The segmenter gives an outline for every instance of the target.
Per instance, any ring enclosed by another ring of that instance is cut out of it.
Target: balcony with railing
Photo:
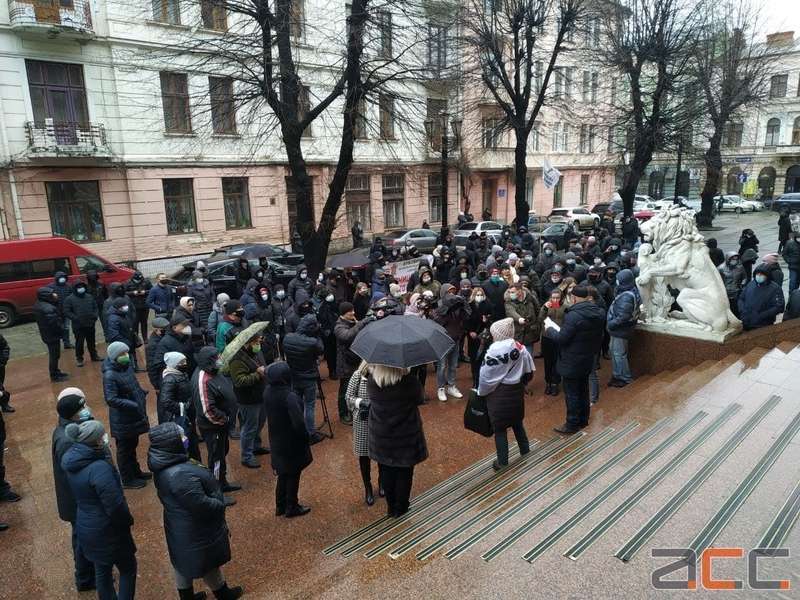
[[[20,33],[45,36],[51,38],[59,36],[78,39],[86,39],[94,37],[90,0],[9,0],[9,12],[11,29]]]
[[[52,119],[45,119],[44,122],[26,122],[26,129],[28,144],[27,157],[32,158],[110,158],[111,153],[107,143],[105,128],[102,124],[94,123],[54,123]]]

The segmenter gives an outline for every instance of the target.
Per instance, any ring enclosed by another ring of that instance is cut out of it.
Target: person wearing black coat
[[[273,328],[278,337],[278,344],[281,356],[283,353],[283,341],[286,334],[286,324],[287,320],[294,310],[291,302],[288,298],[284,288],[281,284],[276,284],[273,291],[272,308],[272,313],[274,317]]]
[[[486,348],[484,342],[488,333],[492,314],[491,307],[487,301],[485,292],[481,287],[473,288],[469,301],[470,313],[464,324],[467,340],[467,355],[470,362],[473,388],[477,388],[483,352]]]
[[[42,287],[37,290],[37,302],[32,306],[41,340],[47,346],[49,359],[48,363],[50,379],[54,382],[62,381],[69,376],[59,369],[59,363],[63,330],[63,321],[58,306],[58,298],[52,287]]]
[[[745,287],[740,294],[738,300],[739,314],[745,330],[750,330],[774,324],[778,314],[784,312],[785,306],[785,301],[782,289],[770,279],[768,267],[762,264],[755,269],[753,278]]]
[[[86,272],[87,293],[91,295],[95,300],[99,311],[102,306],[108,295],[108,291],[105,286],[100,280],[99,276],[96,270],[90,270]]]
[[[297,305],[311,298],[313,291],[313,283],[309,277],[308,270],[304,264],[297,267],[297,275],[288,283],[287,290],[287,296],[293,305]]]
[[[145,347],[146,365],[148,380],[155,390],[159,391],[161,383],[161,372],[164,366],[159,364],[157,357],[158,346],[169,327],[169,321],[162,317],[155,317],[152,322],[152,330]]]
[[[277,473],[276,492],[276,516],[296,517],[306,515],[312,509],[299,503],[298,496],[301,472],[313,462],[309,433],[305,423],[303,401],[299,395],[292,390],[292,375],[289,365],[284,362],[276,362],[268,367],[266,373],[267,387],[264,392],[264,398],[271,451],[271,467]]]
[[[710,258],[715,267],[718,267],[725,262],[725,255],[723,251],[718,247],[718,241],[714,238],[710,238],[706,240],[706,245],[708,248]]]
[[[126,292],[132,303],[134,313],[132,316],[134,332],[141,331],[141,339],[145,341],[148,337],[147,333],[148,329],[148,321],[150,309],[147,304],[147,298],[152,287],[151,281],[143,276],[140,271],[135,271],[133,275],[125,286]]]
[[[105,333],[106,343],[121,342],[131,348],[135,347],[135,331],[133,330],[129,313],[131,308],[127,299],[119,298],[115,298],[107,316],[107,323]]]
[[[337,346],[337,374],[339,378],[338,401],[338,411],[341,422],[347,425],[352,425],[352,417],[346,403],[346,392],[349,381],[355,371],[361,363],[361,359],[349,349],[351,345],[357,335],[370,320],[357,321],[353,304],[349,302],[342,302],[339,306],[340,315],[334,327],[334,335]]]
[[[62,331],[62,336],[64,349],[72,349],[72,345],[70,341],[70,322],[65,316],[63,310],[63,304],[65,299],[72,293],[72,289],[68,282],[68,278],[66,273],[62,271],[57,271],[54,276],[53,282],[51,285],[58,299],[57,305],[62,321],[63,326]]]
[[[236,293],[237,297],[241,297],[245,290],[248,282],[252,277],[252,272],[247,258],[240,258],[238,264],[236,271],[236,283],[237,291]]]
[[[778,220],[778,229],[779,227],[778,237],[779,243],[777,251],[780,254],[784,250],[786,242],[792,237],[792,227],[788,209],[782,210]]]
[[[66,434],[66,427],[71,423],[79,423],[92,419],[91,412],[85,404],[85,396],[79,388],[66,388],[58,395],[57,404],[58,423],[52,434],[51,452],[56,503],[59,517],[62,521],[70,523],[76,590],[81,592],[95,589],[95,575],[94,564],[85,555],[78,542],[76,525],[77,513],[77,505],[74,493],[70,487],[66,473],[62,467],[62,461],[64,456],[74,443]]]
[[[170,327],[158,343],[153,356],[154,360],[153,367],[160,385],[161,373],[165,367],[164,356],[167,352],[180,352],[186,357],[188,366],[188,372],[192,373],[196,366],[194,346],[191,339],[191,327],[188,321],[183,317],[179,315],[174,317],[170,322]]]
[[[208,327],[208,323],[209,317],[212,311],[215,298],[214,290],[210,282],[206,279],[201,271],[197,270],[192,273],[191,283],[187,287],[187,295],[194,299],[194,308],[193,312],[196,317],[199,327],[204,333]]]
[[[114,301],[120,298],[124,300],[129,309],[127,312],[131,329],[133,328],[135,320],[135,311],[132,303],[126,293],[124,284],[117,282],[110,284],[110,292],[108,297],[100,308],[100,321],[105,335],[107,336],[108,317],[113,307]]]
[[[370,375],[367,385],[369,404],[369,457],[377,462],[387,504],[387,515],[394,518],[399,517],[408,511],[413,479],[414,466],[428,458],[428,451],[418,406],[424,401],[423,390],[418,379],[407,370],[370,364]],[[361,408],[365,405],[362,399]]]
[[[10,357],[10,347],[4,336],[0,332],[0,396],[0,412],[15,412],[15,410],[10,404],[10,392],[1,393],[5,390],[5,380],[6,366]]]
[[[103,425],[98,420],[89,420],[79,424],[73,423],[66,425],[65,432],[72,445],[64,454],[61,464],[77,504],[76,525],[78,544],[87,558],[94,563],[97,596],[99,600],[133,600],[135,596],[137,565],[135,556],[136,547],[131,534],[131,528],[134,522],[120,484],[120,476],[111,460]],[[114,589],[113,567],[118,571],[118,591]]]
[[[481,285],[486,295],[487,300],[492,310],[492,322],[505,318],[505,302],[504,295],[508,288],[508,283],[501,278],[499,268],[492,268],[490,278]]]
[[[107,349],[107,356],[102,366],[104,399],[109,408],[109,419],[111,435],[115,439],[116,447],[117,463],[124,487],[135,489],[143,487],[151,476],[142,471],[137,459],[136,452],[140,435],[148,431],[149,425],[146,403],[147,392],[140,385],[131,366],[130,351],[128,346],[121,342],[112,342]]]
[[[599,306],[590,301],[588,289],[584,286],[576,286],[572,292],[575,303],[567,309],[559,332],[552,328],[547,328],[547,334],[560,348],[558,371],[563,378],[567,415],[565,423],[555,429],[558,433],[573,434],[588,425],[590,413],[589,377],[595,365],[596,356],[600,353],[606,318],[605,311]]]
[[[334,334],[334,328],[339,317],[338,308],[334,295],[326,289],[326,294],[322,301],[317,309],[317,315],[320,326],[320,331],[324,348],[324,355],[328,370],[329,379],[336,380],[341,376],[337,371],[337,345],[336,338]]]
[[[362,320],[366,317],[370,307],[370,292],[366,283],[361,282],[357,284],[354,298],[352,303],[354,307],[355,315],[357,320]]]
[[[782,255],[787,264],[789,272],[789,293],[791,293],[800,287],[800,234],[796,234],[790,239],[784,242]]]
[[[184,447],[185,434],[176,423],[158,424],[149,431],[148,467],[154,476],[154,483],[162,506],[166,541],[180,600],[196,600],[192,580],[202,578],[218,600],[235,600],[244,594],[242,587],[229,588],[219,567],[231,561],[230,534],[226,521],[224,496],[212,473],[205,467],[189,458]]]
[[[73,293],[64,300],[63,308],[65,316],[71,321],[75,339],[75,353],[77,365],[83,367],[84,345],[88,348],[90,357],[93,362],[97,362],[101,360],[97,353],[95,345],[95,327],[99,314],[99,309],[93,296],[89,293],[86,285],[83,281],[79,281],[75,284]]]
[[[284,351],[287,363],[291,371],[292,385],[295,392],[303,398],[305,409],[305,423],[313,444],[323,439],[321,434],[316,431],[315,420],[315,412],[319,374],[317,358],[324,353],[324,346],[319,334],[319,324],[316,317],[313,313],[304,316],[301,320],[296,332],[288,334],[284,341]]]

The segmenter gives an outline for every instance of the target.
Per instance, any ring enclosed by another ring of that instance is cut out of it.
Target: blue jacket
[[[167,285],[163,287],[156,285],[150,289],[147,296],[146,305],[158,314],[171,314],[175,304],[173,288]]]
[[[149,430],[149,422],[146,409],[146,397],[147,393],[139,384],[131,365],[123,366],[107,357],[103,362],[102,366],[104,399],[109,407],[109,416],[111,435],[116,438],[135,437]]]
[[[559,332],[550,329],[548,336],[558,344],[560,352],[558,363],[558,371],[564,378],[587,378],[595,364],[595,357],[601,350],[605,320],[605,311],[599,306],[591,302],[585,301],[574,305],[566,309],[564,319]]]
[[[52,287],[54,292],[58,297],[58,306],[60,310],[63,309],[63,302],[72,292],[72,287],[68,283],[62,284],[64,285],[58,283],[58,279],[61,278],[67,279],[66,273],[60,271],[55,273]]]
[[[776,316],[783,312],[785,307],[785,301],[782,289],[775,283],[769,279],[769,272],[759,267],[755,269],[754,277],[741,292],[738,299],[738,306],[740,315],[745,331],[774,324]],[[764,284],[759,285],[755,279],[755,274],[764,273],[768,278]]]
[[[64,454],[61,465],[65,472],[71,489],[77,503],[76,530],[79,545],[87,559],[93,562],[109,564],[133,555],[137,551],[130,530],[133,523],[133,519],[124,496],[118,471],[111,462],[107,449],[93,448],[81,443],[74,443]]]
[[[130,347],[134,338],[134,332],[131,326],[128,313],[119,310],[112,307],[109,312],[106,323],[105,338],[108,344],[118,341],[124,343]]]
[[[635,317],[639,312],[638,308],[641,303],[641,298],[635,283],[631,270],[625,269],[617,275],[618,284],[615,298],[608,310],[607,321],[608,332],[614,337],[628,339],[632,336],[636,323]]]

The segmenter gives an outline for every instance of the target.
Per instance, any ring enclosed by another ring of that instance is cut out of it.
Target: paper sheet
[[[549,317],[545,317],[544,323],[545,329],[550,328],[551,328],[558,332],[560,331],[560,326],[556,323]]]

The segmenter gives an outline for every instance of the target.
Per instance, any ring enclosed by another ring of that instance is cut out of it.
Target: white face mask
[[[299,276],[301,280],[305,280],[307,277],[307,273],[300,273],[300,276]]]
[[[119,309],[124,313],[127,313],[129,309],[129,307],[127,306],[123,306]]]
[[[334,300],[334,295],[332,294],[330,294],[326,296],[325,300],[328,302],[333,302]]]
[[[263,300],[268,300],[270,294],[264,293],[260,295]]]
[[[482,303],[485,299],[485,297],[480,295],[479,295],[475,297],[475,302],[478,304]]]
[[[107,446],[109,443],[109,437],[108,433],[104,433],[102,439],[103,444]]]
[[[191,326],[187,325],[181,329],[181,333],[185,335],[190,335],[192,331]]]
[[[283,299],[285,296],[285,292],[281,290],[276,292],[276,297],[279,299]]]
[[[202,284],[203,282],[203,278],[195,278],[194,281],[197,284]]]

